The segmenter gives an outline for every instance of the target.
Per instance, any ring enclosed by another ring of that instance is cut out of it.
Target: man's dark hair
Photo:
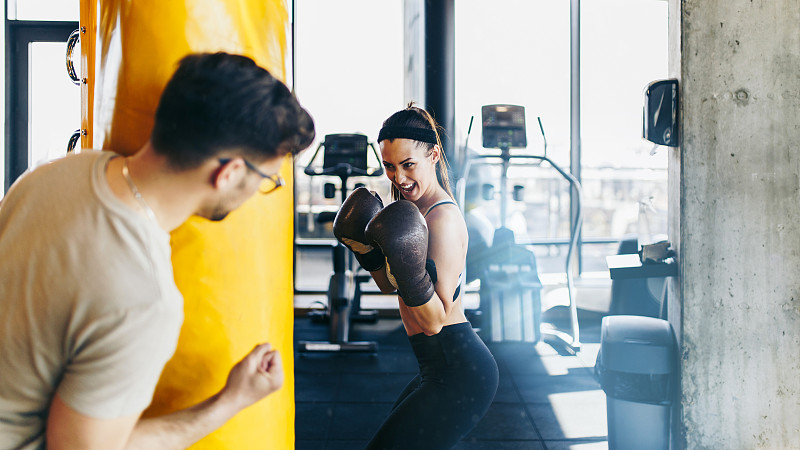
[[[184,57],[163,91],[155,115],[155,121],[151,139],[155,151],[167,158],[171,167],[177,170],[185,170],[197,167],[208,159],[230,150],[239,151],[242,157],[261,162],[272,157],[298,153],[310,145],[315,135],[313,120],[285,85],[248,57],[221,53],[194,54]]]

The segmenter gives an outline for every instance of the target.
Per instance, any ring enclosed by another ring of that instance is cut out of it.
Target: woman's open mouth
[[[409,184],[405,184],[397,185],[398,189],[404,194],[408,194],[412,192],[416,185],[416,183],[407,183]]]

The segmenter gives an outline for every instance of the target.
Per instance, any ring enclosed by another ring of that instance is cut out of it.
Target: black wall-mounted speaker
[[[656,144],[674,147],[679,146],[678,107],[678,80],[674,79],[653,81],[645,88],[644,95],[643,120],[643,138]]]

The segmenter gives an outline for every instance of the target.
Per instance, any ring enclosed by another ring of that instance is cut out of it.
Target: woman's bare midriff
[[[408,310],[410,307],[406,306],[400,299],[399,304],[399,309],[402,322],[407,333],[410,336],[417,334],[423,333],[423,329],[417,324]],[[450,313],[443,324],[445,326],[463,323],[468,321],[461,306],[462,297],[460,297],[454,302],[454,306],[451,310]],[[429,301],[441,301],[436,297]]]

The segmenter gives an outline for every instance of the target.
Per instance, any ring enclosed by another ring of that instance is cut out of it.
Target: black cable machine
[[[501,165],[500,194],[500,228],[496,229],[492,247],[487,250],[486,264],[488,276],[482,277],[482,295],[485,291],[483,283],[488,282],[490,290],[500,286],[501,291],[510,285],[520,290],[535,288],[538,281],[534,256],[523,246],[516,244],[513,232],[506,227],[508,187],[508,169],[511,164],[522,165],[540,165],[544,160],[571,184],[576,193],[576,219],[571,229],[569,246],[565,266],[569,301],[570,331],[566,332],[550,327],[541,327],[541,304],[532,304],[534,319],[533,334],[533,341],[538,341],[542,333],[553,336],[563,342],[571,350],[576,351],[581,347],[573,278],[573,259],[582,222],[581,201],[581,185],[575,177],[561,168],[546,155],[547,144],[541,120],[538,121],[544,140],[544,155],[512,154],[509,149],[527,147],[524,107],[515,105],[484,105],[482,111],[483,147],[500,149],[499,153],[485,153],[466,158],[462,172],[463,176],[457,181],[457,194],[463,212],[466,188],[471,166],[475,164]],[[493,327],[502,326],[497,317],[491,317]],[[523,312],[529,307],[522,301]],[[497,306],[493,305],[493,312],[497,312]]]
[[[372,341],[350,342],[349,337],[351,321],[377,321],[377,311],[364,311],[360,309],[361,283],[369,281],[370,275],[358,275],[352,270],[354,258],[343,244],[338,242],[332,247],[333,259],[333,271],[331,275],[327,292],[328,305],[325,312],[319,313],[312,312],[311,316],[313,321],[327,321],[329,325],[329,340],[320,342],[302,341],[298,343],[298,352],[377,352],[377,343]],[[368,142],[367,136],[359,134],[328,134],[319,145],[303,173],[311,176],[339,176],[341,205],[347,197],[347,182],[350,177],[375,177],[383,175],[383,167],[368,169],[367,159],[368,153],[367,147],[371,147],[377,159],[380,160],[374,145]],[[336,212],[320,213],[318,219],[320,223],[333,222]],[[332,183],[326,183],[324,187],[326,198],[334,198],[336,189]],[[321,169],[312,166],[319,153],[324,148],[323,165]]]

